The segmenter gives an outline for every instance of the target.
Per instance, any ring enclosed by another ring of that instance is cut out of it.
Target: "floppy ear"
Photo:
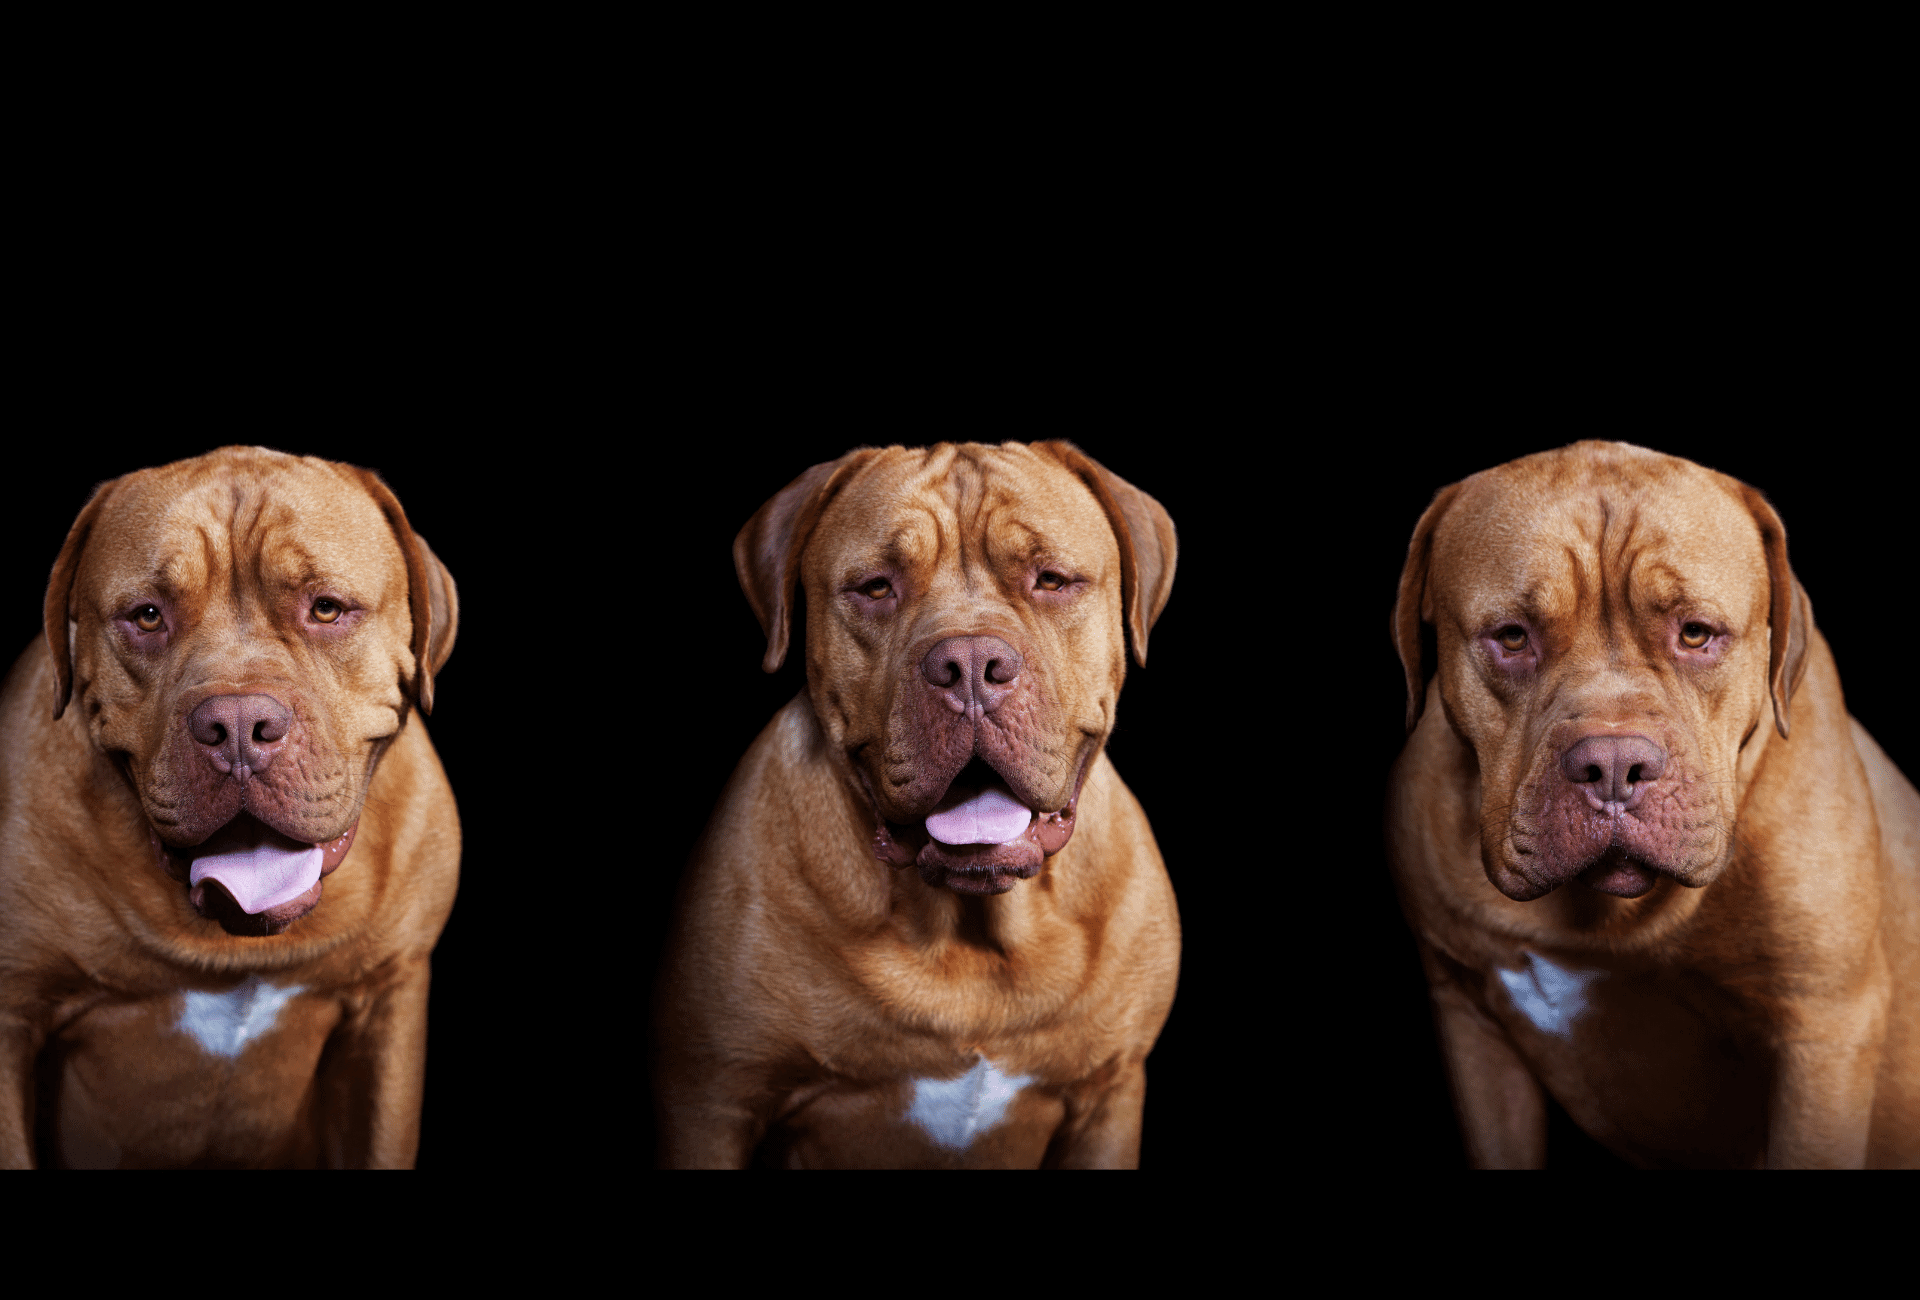
[[[450,574],[421,537],[414,533],[397,498],[375,472],[357,467],[341,466],[356,475],[391,525],[407,565],[409,609],[412,623],[411,650],[415,663],[414,692],[422,715],[431,715],[434,698],[434,677],[450,655],[457,632],[458,593]]]
[[[1439,490],[1416,525],[1400,579],[1391,632],[1404,670],[1407,688],[1406,728],[1410,735],[1420,718],[1425,702],[1427,671],[1435,665],[1424,665],[1422,627],[1427,613],[1426,598],[1433,535],[1440,521],[1464,484],[1456,483]]]
[[[1070,442],[1056,440],[1033,445],[1047,452],[1088,485],[1107,516],[1119,544],[1122,573],[1122,595],[1126,629],[1131,640],[1136,664],[1146,666],[1148,633],[1168,602],[1177,560],[1176,530],[1167,511],[1153,498],[1106,469]]]
[[[427,652],[430,677],[438,674],[449,658],[457,635],[458,615],[457,589],[448,569],[432,550],[424,537],[415,532],[414,540],[426,573],[430,614],[430,635]],[[409,568],[410,586],[413,571]]]
[[[1747,484],[1738,485],[1760,531],[1768,569],[1770,593],[1769,632],[1769,682],[1777,729],[1782,738],[1788,737],[1790,701],[1804,674],[1812,625],[1811,603],[1788,563],[1785,525],[1762,493]]]
[[[876,448],[859,448],[834,461],[814,465],[769,499],[737,534],[732,548],[738,580],[768,640],[761,668],[768,673],[776,672],[785,659],[802,553],[807,540],[828,504],[866,462],[879,454]]]
[[[54,672],[53,718],[57,720],[62,716],[71,696],[74,670],[69,625],[73,584],[87,540],[101,509],[119,481],[115,479],[98,485],[74,522],[53,567],[45,597],[43,613],[44,633]]]

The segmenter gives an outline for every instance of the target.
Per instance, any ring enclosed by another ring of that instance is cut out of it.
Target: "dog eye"
[[[890,583],[883,579],[874,579],[860,588],[861,593],[872,600],[883,600],[894,593]]]
[[[1691,649],[1701,649],[1711,638],[1711,629],[1705,625],[1697,622],[1688,622],[1683,626],[1680,637],[1682,644]]]
[[[1037,589],[1049,591],[1058,591],[1067,584],[1067,579],[1060,574],[1050,571],[1043,571],[1038,577],[1036,584]]]
[[[161,613],[156,606],[149,604],[138,609],[134,614],[134,622],[141,631],[151,632],[159,629],[163,621]]]
[[[1510,652],[1518,652],[1526,647],[1529,639],[1525,630],[1517,626],[1510,625],[1496,632],[1496,638],[1502,647]]]
[[[331,623],[337,620],[342,611],[341,607],[335,602],[329,599],[322,598],[315,601],[311,610],[312,615],[315,620],[322,623]]]

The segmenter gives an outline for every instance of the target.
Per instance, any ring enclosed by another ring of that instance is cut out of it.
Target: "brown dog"
[[[656,1014],[663,1163],[672,1166],[1135,1166],[1138,1156],[1147,1057],[1171,1005],[1178,965],[1178,921],[1170,884],[1146,818],[1103,752],[1124,675],[1126,637],[1144,665],[1148,631],[1166,602],[1175,566],[1174,526],[1160,505],[1064,443],[867,448],[807,471],[756,513],[734,545],[739,578],[768,635],[767,671],[783,661],[796,583],[805,591],[807,689],[772,720],[737,768],[690,867]]]
[[[1833,659],[1789,566],[1782,521],[1756,490],[1692,463],[1622,444],[1590,442],[1514,461],[1441,490],[1414,532],[1392,626],[1407,678],[1410,740],[1392,775],[1388,839],[1401,897],[1423,955],[1468,1153],[1476,1166],[1539,1167],[1545,1158],[1544,1086],[1595,1139],[1639,1166],[1913,1166],[1920,1163],[1920,796],[1845,709]]]
[[[410,1166],[417,1148],[430,953],[452,907],[461,841],[453,796],[420,720],[456,634],[456,588],[386,486],[367,470],[255,448],[231,447],[103,484],[80,513],[55,564],[46,599],[45,634],[13,667],[0,698],[0,1163],[9,1166]]]

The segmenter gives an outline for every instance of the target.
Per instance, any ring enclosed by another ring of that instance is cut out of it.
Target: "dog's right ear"
[[[861,447],[834,461],[813,465],[763,505],[736,536],[733,547],[736,572],[746,596],[768,639],[762,663],[763,672],[777,672],[787,654],[790,624],[804,545],[828,504],[860,468],[879,453],[878,449]]]
[[[1422,636],[1433,535],[1439,522],[1461,489],[1461,482],[1440,489],[1416,525],[1400,580],[1397,601],[1392,622],[1392,636],[1404,670],[1407,688],[1406,728],[1410,735],[1421,716],[1425,700],[1427,672],[1436,665],[1423,664]]]
[[[73,584],[90,533],[101,510],[120,480],[114,479],[98,485],[74,522],[53,567],[44,602],[44,633],[54,672],[53,719],[62,717],[71,696],[74,676],[73,649],[69,628]]]

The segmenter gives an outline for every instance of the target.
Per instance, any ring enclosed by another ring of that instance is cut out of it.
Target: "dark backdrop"
[[[1153,820],[1179,900],[1185,942],[1181,981],[1172,1015],[1151,1060],[1143,1164],[1184,1168],[1217,1160],[1218,1041],[1241,1001],[1232,973],[1240,882],[1256,869],[1252,846],[1216,843],[1193,833],[1194,809],[1220,799],[1222,773],[1240,767],[1232,754],[1239,711],[1205,689],[1261,611],[1223,607],[1215,598],[1231,538],[1219,500],[1219,484],[1235,470],[1225,459],[1174,440],[1082,430],[1006,430],[982,420],[988,439],[1070,436],[1092,456],[1163,503],[1180,531],[1180,556],[1172,596],[1150,638],[1148,667],[1130,666],[1108,753]],[[715,436],[709,454],[669,472],[650,529],[661,539],[648,548],[673,593],[640,638],[663,665],[658,722],[640,743],[652,772],[646,793],[653,828],[641,869],[649,883],[636,911],[641,951],[655,961],[668,921],[666,883],[675,879],[732,767],[775,712],[804,687],[803,657],[797,643],[778,674],[760,672],[764,636],[738,587],[730,555],[733,536],[762,503],[812,464],[836,458],[854,446],[937,441],[947,430],[915,434],[887,421],[858,418],[855,427],[822,434]],[[968,427],[956,421],[949,436],[967,437]]]
[[[334,413],[264,427],[223,411],[189,435],[72,432],[53,441],[0,515],[1,646],[9,657],[36,635],[46,573],[73,516],[97,480],[239,440],[377,467],[461,584],[462,624],[429,727],[459,798],[466,840],[460,898],[436,956],[422,1166],[645,1161],[653,1138],[644,1064],[646,1008],[675,880],[733,764],[768,718],[802,686],[797,657],[771,678],[757,669],[763,638],[733,579],[729,544],[752,510],[807,466],[861,444],[960,436],[1067,436],[1166,505],[1181,533],[1180,569],[1146,669],[1131,668],[1110,753],[1153,819],[1179,898],[1185,937],[1181,990],[1151,1067],[1143,1163],[1164,1169],[1279,1160],[1443,1168],[1460,1162],[1413,949],[1389,888],[1379,837],[1385,771],[1400,746],[1403,690],[1386,627],[1407,535],[1436,488],[1477,469],[1586,435],[1617,436],[1692,458],[1763,487],[1787,521],[1791,557],[1838,659],[1851,708],[1910,775],[1920,769],[1912,732],[1910,454],[1863,412],[1755,411],[1759,433],[1666,433],[1622,416],[1582,423],[1507,410],[1462,433],[1415,428],[1387,413],[1327,410],[1268,436],[1231,407],[1148,398],[1064,428],[1030,414],[1012,431],[991,417],[923,421],[906,433],[888,411],[854,410],[829,433],[740,432],[739,413],[718,408],[633,437],[612,416],[489,409],[427,429]],[[1559,1164],[1605,1163],[1604,1155],[1557,1118],[1552,1157]]]
[[[1412,942],[1398,916],[1379,839],[1384,778],[1404,739],[1404,686],[1387,626],[1411,528],[1438,488],[1483,468],[1586,436],[1616,437],[1697,461],[1763,488],[1787,524],[1790,558],[1836,657],[1849,707],[1910,777],[1920,773],[1912,670],[1902,646],[1911,643],[1915,584],[1911,530],[1915,460],[1910,441],[1855,395],[1747,392],[1701,423],[1716,431],[1671,427],[1684,422],[1658,412],[1548,419],[1522,408],[1485,411],[1469,431],[1434,432],[1415,437],[1365,436],[1339,454],[1338,503],[1305,532],[1341,558],[1324,568],[1305,621],[1285,634],[1309,664],[1331,660],[1330,703],[1318,711],[1314,730],[1333,741],[1334,767],[1353,774],[1354,785],[1335,797],[1340,822],[1352,827],[1352,879],[1343,901],[1328,905],[1356,921],[1314,961],[1326,1040],[1349,1071],[1323,1097],[1341,1116],[1324,1154],[1328,1159],[1456,1168],[1464,1159],[1453,1127]],[[1555,1108],[1551,1117],[1549,1164],[1580,1167],[1616,1164]],[[1444,421],[1464,406],[1441,397],[1435,405]],[[1649,408],[1686,406],[1664,395]]]
[[[804,682],[798,652],[772,677],[758,669],[765,642],[732,573],[731,538],[759,505],[807,467],[862,443],[925,442],[866,412],[831,434],[742,434],[725,415],[686,420],[671,438],[595,438],[574,424],[547,436],[514,428],[514,413],[474,404],[471,418],[411,429],[388,412],[366,421],[380,431],[339,432],[363,422],[333,409],[264,426],[231,409],[215,412],[199,433],[147,435],[78,430],[49,446],[0,519],[1,653],[9,661],[36,636],[46,576],[73,517],[98,481],[231,442],[255,442],[379,469],[458,582],[462,607],[458,644],[438,683],[429,728],[459,801],[465,842],[460,895],[435,957],[422,1167],[651,1160],[652,1122],[644,1055],[648,1001],[676,881],[717,795],[752,738]],[[1224,975],[1234,943],[1222,930],[1247,858],[1182,834],[1180,809],[1218,794],[1212,779],[1231,712],[1205,703],[1200,690],[1240,621],[1210,615],[1205,588],[1221,563],[1222,519],[1210,496],[1216,463],[1143,440],[1082,434],[1085,449],[1163,501],[1181,531],[1180,577],[1151,641],[1151,667],[1130,669],[1110,753],[1155,820],[1180,898],[1187,952],[1177,1004],[1153,1065],[1146,1160],[1167,1167],[1198,1160],[1211,1125],[1208,1037],[1236,996]]]

